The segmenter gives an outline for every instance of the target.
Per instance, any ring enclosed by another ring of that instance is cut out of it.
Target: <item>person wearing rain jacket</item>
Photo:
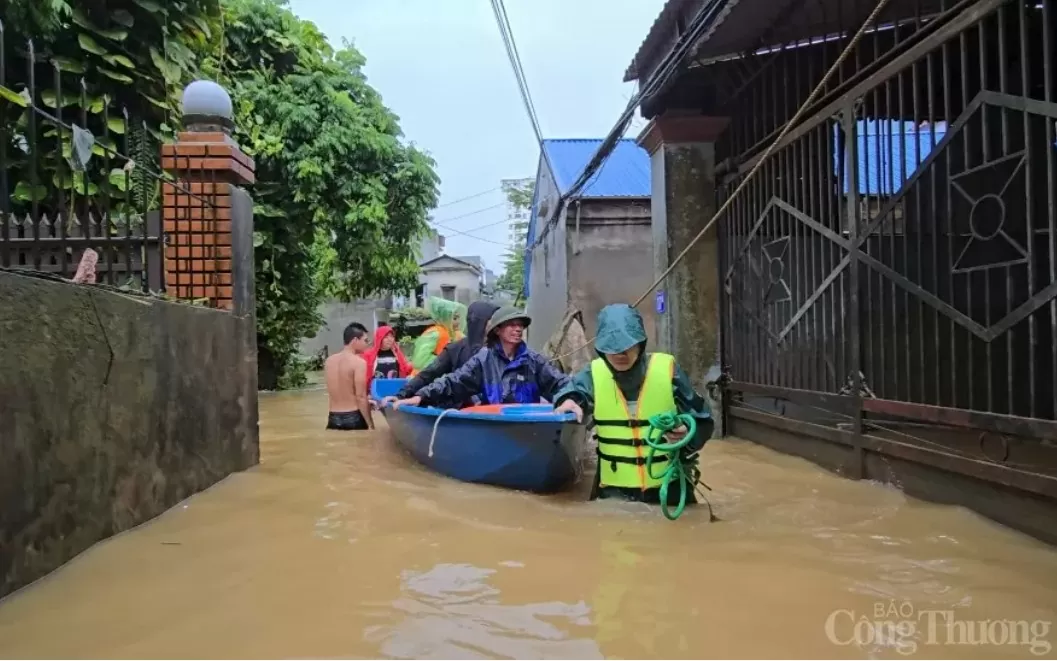
[[[436,296],[430,296],[427,303],[427,309],[434,324],[426,329],[416,340],[413,347],[411,361],[413,370],[410,374],[414,375],[426,368],[444,349],[454,338],[456,326],[456,316],[458,308],[456,303]]]
[[[388,326],[381,326],[376,329],[373,345],[362,354],[362,358],[366,361],[367,369],[366,375],[367,379],[366,387],[369,394],[371,382],[374,378],[405,378],[411,373],[412,367],[396,341],[395,330]]]
[[[466,333],[463,338],[448,344],[432,362],[407,382],[395,395],[382,400],[383,405],[391,401],[410,398],[419,390],[444,375],[455,371],[467,362],[485,344],[486,334],[486,326],[492,314],[500,307],[488,301],[476,301],[470,305],[466,313]],[[472,397],[461,403],[465,405],[472,405],[480,403]]]
[[[466,305],[459,303],[455,303],[456,309],[453,318],[453,337],[455,341],[463,340],[467,333],[467,323],[468,309]]]
[[[395,402],[394,407],[405,405],[417,405],[456,407],[477,394],[480,404],[528,404],[539,403],[542,397],[552,402],[556,393],[567,385],[569,377],[555,368],[540,354],[529,349],[521,338],[531,319],[521,311],[512,307],[503,307],[492,314],[487,326],[487,345],[482,348],[457,370],[416,391],[413,397]]]
[[[593,413],[599,461],[591,499],[616,497],[655,504],[659,503],[662,479],[654,479],[646,469],[647,448],[644,442],[648,418],[661,413],[690,413],[697,421],[696,437],[680,451],[684,460],[694,463],[700,450],[711,436],[714,424],[708,404],[694,389],[689,378],[670,354],[646,351],[647,338],[641,314],[634,308],[625,304],[607,305],[599,312],[595,348],[598,358],[571,379],[568,385],[554,396],[555,412],[573,412],[581,423],[586,411]],[[657,453],[652,468],[652,474],[662,475],[667,462],[663,453]],[[684,438],[687,430],[684,425],[665,434],[667,443]],[[668,488],[669,505],[675,505],[681,489]],[[693,485],[689,485],[687,503],[695,502]]]

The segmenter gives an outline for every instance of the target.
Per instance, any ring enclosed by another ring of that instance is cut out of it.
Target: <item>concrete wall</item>
[[[688,374],[697,388],[704,392],[706,376],[710,370],[718,369],[719,327],[719,270],[716,232],[714,226],[672,271],[660,288],[666,292],[667,312],[658,319],[658,343],[660,347],[675,354],[680,365]],[[712,216],[716,207],[713,172],[714,166],[714,145],[710,143],[663,144],[651,154],[653,236],[655,278],[664,272],[679,253],[689,245]]]
[[[568,301],[568,270],[566,250],[566,229],[563,216],[548,232],[544,242],[533,249],[530,256],[530,272],[528,298],[525,309],[533,320],[526,337],[527,345],[536,350],[540,350],[560,323],[565,314]],[[530,244],[540,237],[559,211],[557,204],[560,195],[557,186],[544,161],[541,157],[538,170],[535,197],[535,218],[533,232],[527,239]]]
[[[252,312],[242,315],[110,292],[95,286],[79,286],[0,271],[0,597],[52,571],[98,541],[150,519],[228,475],[258,463],[256,352]]]
[[[341,350],[343,346],[343,331],[349,323],[358,322],[373,331],[379,323],[386,323],[390,315],[384,299],[365,299],[347,303],[332,301],[324,304],[319,308],[324,320],[323,326],[319,329],[314,337],[302,340],[300,347],[301,355],[307,357],[317,355],[322,348],[326,347],[329,355]]]
[[[563,319],[567,308],[569,297],[567,230],[564,219],[551,229],[540,246],[534,250],[530,284],[531,293],[525,310],[533,320],[528,332],[527,343],[533,350],[540,350]]]
[[[615,303],[633,303],[653,282],[653,249],[649,199],[639,200],[585,200],[579,209],[579,230],[577,230],[577,206],[573,206],[568,221],[567,244],[569,267],[568,285],[571,304],[582,312],[585,331],[589,339],[597,333],[597,316],[602,307]],[[642,314],[650,340],[649,347],[656,348],[657,324],[653,294],[637,308]]]

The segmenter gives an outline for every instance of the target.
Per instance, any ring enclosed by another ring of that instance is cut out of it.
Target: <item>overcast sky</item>
[[[447,254],[481,256],[488,267],[500,274],[507,234],[502,194],[497,189],[456,205],[451,202],[498,187],[501,178],[535,177],[539,151],[488,0],[291,0],[290,7],[301,17],[316,23],[336,46],[347,38],[365,55],[368,80],[398,116],[406,138],[433,155],[441,181],[441,206],[435,213],[436,223],[479,237],[474,239],[437,227],[447,238]],[[633,83],[622,83],[623,74],[664,3],[660,0],[505,0],[506,7],[544,138],[602,138],[611,129],[636,89]],[[628,134],[633,136],[643,124],[638,118]]]

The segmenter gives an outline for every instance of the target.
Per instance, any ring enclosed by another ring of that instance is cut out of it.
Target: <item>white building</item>
[[[530,209],[516,207],[507,200],[506,211],[508,223],[508,240],[511,251],[517,251],[524,250],[526,236],[529,220]],[[515,187],[520,188],[534,184],[535,178],[524,178],[520,179],[507,179],[501,180],[501,188]]]
[[[420,272],[421,294],[424,301],[431,295],[468,305],[482,297],[484,273],[480,258],[475,256],[459,256],[441,255],[431,260],[420,263]]]

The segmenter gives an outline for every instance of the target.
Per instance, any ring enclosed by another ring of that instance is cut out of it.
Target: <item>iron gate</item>
[[[850,446],[850,473],[861,475],[870,452],[938,466],[1057,498],[1057,332],[1057,72],[1054,68],[1057,0],[992,0],[901,3],[901,14],[873,27],[808,116],[786,138],[734,202],[720,225],[723,360],[731,380],[729,418],[734,431],[742,420]],[[859,25],[849,24],[847,31],[713,65],[737,88],[729,108],[733,122],[716,151],[725,164],[718,196],[724,202],[831,65]]]

